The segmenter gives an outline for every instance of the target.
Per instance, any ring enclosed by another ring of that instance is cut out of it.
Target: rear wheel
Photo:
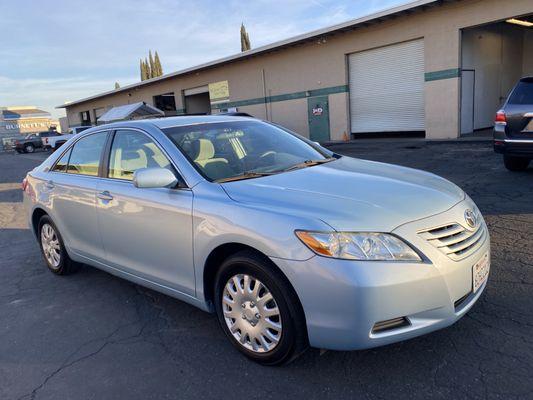
[[[31,144],[26,144],[28,145],[25,145],[24,149],[26,153],[33,153],[35,151],[35,147]]]
[[[217,275],[215,293],[215,306],[221,327],[234,346],[242,353],[252,360],[265,365],[275,365],[289,362],[302,353],[307,347],[306,327],[303,313],[292,288],[287,281],[269,262],[259,255],[250,251],[243,251],[232,256],[223,263]]]
[[[528,168],[529,162],[530,164],[530,159],[526,158],[509,156],[508,155],[504,155],[504,164],[507,169],[511,171],[522,171]]]
[[[65,275],[74,271],[77,266],[77,263],[71,260],[67,253],[62,239],[57,228],[48,215],[44,215],[39,222],[38,233],[40,248],[48,268],[52,272],[58,275]]]

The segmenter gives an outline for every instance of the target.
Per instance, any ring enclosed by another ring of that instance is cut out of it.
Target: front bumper
[[[485,289],[486,281],[476,292],[472,292],[472,269],[475,263],[490,251],[490,240],[488,234],[477,249],[460,261],[454,261],[415,234],[420,228],[447,222],[446,218],[462,215],[469,202],[465,201],[445,213],[399,227],[394,232],[409,241],[429,258],[423,263],[364,262],[333,259],[317,256],[305,261],[296,261],[272,258],[286,275],[295,288],[304,309],[310,343],[313,347],[337,350],[352,350],[370,348],[409,339],[453,324],[471,308]],[[376,323],[405,316],[410,324],[378,332],[372,332]]]

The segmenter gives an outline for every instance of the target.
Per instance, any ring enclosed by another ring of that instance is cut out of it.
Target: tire
[[[530,159],[526,158],[509,156],[508,155],[504,155],[504,164],[507,169],[511,171],[523,171],[527,169],[530,162]]]
[[[239,351],[252,360],[263,365],[277,365],[287,363],[295,359],[307,349],[308,345],[306,326],[302,308],[292,287],[284,276],[264,257],[252,251],[242,251],[226,259],[220,267],[215,280],[215,308],[221,328],[232,343]],[[272,294],[272,300],[267,300],[268,293]],[[230,326],[234,328],[234,333],[230,330]],[[245,290],[247,284],[249,291]]]
[[[25,144],[24,151],[27,153],[33,153],[35,151],[35,147],[31,144],[27,144],[26,146]]]
[[[45,215],[39,220],[38,231],[38,239],[41,251],[41,252],[49,270],[55,274],[60,275],[66,275],[73,272],[77,269],[78,263],[74,262],[68,255],[61,236],[57,228],[49,216]]]

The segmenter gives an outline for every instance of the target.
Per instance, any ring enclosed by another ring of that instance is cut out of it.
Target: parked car
[[[525,170],[533,158],[533,77],[527,77],[521,79],[511,92],[502,109],[497,112],[495,120],[494,133],[494,151],[503,155],[505,167],[512,171],[518,171]]]
[[[67,134],[61,134],[63,135],[53,136],[43,138],[43,145],[45,149],[48,149],[54,151],[58,149],[61,145],[67,142],[71,135]]]
[[[30,134],[26,136],[22,139],[16,139],[14,142],[14,149],[19,153],[33,153],[37,149],[44,147],[44,141],[46,138],[60,136],[56,131],[44,131],[46,132],[41,132]]]
[[[120,122],[92,128],[74,137],[23,180],[24,202],[28,218],[50,271],[60,275],[70,273],[78,263],[85,263],[182,300],[206,311],[216,312],[221,328],[235,347],[252,360],[271,365],[291,361],[309,346],[323,349],[350,350],[371,348],[411,338],[454,324],[476,303],[486,286],[490,262],[490,243],[488,229],[476,205],[458,186],[431,173],[338,155],[304,138],[263,121],[245,117],[203,116]]]
[[[253,119],[253,116],[249,114],[244,112],[233,111],[229,111],[227,112],[223,112],[218,114],[218,115],[233,116],[248,117],[252,117]]]
[[[78,127],[73,127],[69,128],[69,129],[68,133],[71,134],[75,135],[80,133],[86,130],[91,128],[91,126],[76,126]]]
[[[43,141],[45,149],[50,149],[53,151],[55,151],[65,143],[66,143],[71,136],[69,135],[75,135],[80,133],[86,130],[92,128],[89,126],[81,126],[77,127],[73,127],[69,129],[68,133],[56,136],[45,138]]]

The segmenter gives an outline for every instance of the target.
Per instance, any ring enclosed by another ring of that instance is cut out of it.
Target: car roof
[[[141,128],[144,126],[155,126],[160,129],[175,127],[186,126],[206,123],[229,122],[248,120],[251,121],[257,121],[257,119],[248,117],[224,115],[203,115],[201,116],[183,116],[159,118],[154,118],[139,120],[133,120],[117,122],[96,126],[101,129],[104,128],[115,129],[123,127],[136,127]]]

